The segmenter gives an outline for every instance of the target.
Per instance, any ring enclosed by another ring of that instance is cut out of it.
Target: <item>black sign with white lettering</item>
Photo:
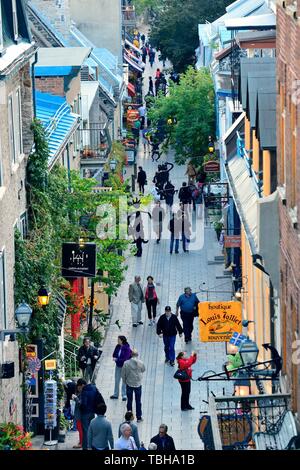
[[[96,277],[96,244],[92,243],[86,243],[82,245],[75,243],[62,243],[62,276],[66,278],[91,277]]]

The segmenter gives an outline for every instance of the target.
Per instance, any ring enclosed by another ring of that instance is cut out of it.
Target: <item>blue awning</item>
[[[71,109],[66,100],[63,98],[49,94],[36,91],[36,101],[37,117],[42,123],[45,129],[48,138],[49,156],[49,160],[48,164],[50,167],[63,149],[68,139],[76,129],[78,125],[79,116],[75,114],[71,113]]]

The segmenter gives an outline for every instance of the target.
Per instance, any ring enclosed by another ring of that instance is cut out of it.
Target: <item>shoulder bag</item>
[[[186,369],[179,369],[175,372],[174,377],[175,379],[182,380],[189,380],[191,379],[189,375],[188,374]]]

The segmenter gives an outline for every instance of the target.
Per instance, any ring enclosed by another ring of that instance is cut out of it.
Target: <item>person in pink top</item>
[[[187,374],[188,374],[189,378],[185,380],[179,380],[180,385],[182,390],[181,401],[181,411],[193,410],[194,408],[190,405],[189,400],[191,388],[192,371],[191,366],[195,363],[197,359],[197,355],[194,350],[189,358],[185,352],[180,352],[177,356],[178,368],[181,370],[186,370]]]
[[[159,304],[159,300],[157,295],[153,277],[148,275],[147,280],[147,285],[145,289],[145,298],[149,321],[149,326],[150,326],[155,324],[157,303],[158,304]]]

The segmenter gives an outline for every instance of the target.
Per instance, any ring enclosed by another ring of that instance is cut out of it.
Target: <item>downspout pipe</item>
[[[35,81],[35,65],[37,64],[38,58],[38,53],[36,50],[34,60],[31,65],[31,72],[32,86],[33,104],[33,115],[35,120],[37,115],[36,110],[36,95],[35,90],[36,92]]]

